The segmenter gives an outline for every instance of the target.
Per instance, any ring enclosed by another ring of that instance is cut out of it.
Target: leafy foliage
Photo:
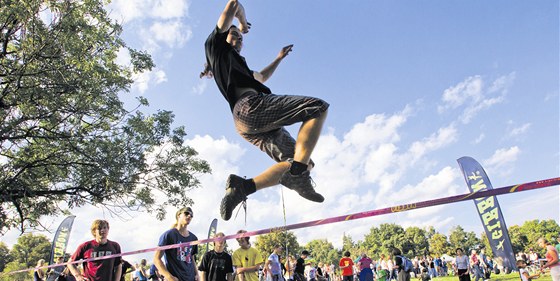
[[[281,245],[284,250],[284,254],[286,254],[286,246],[288,250],[288,254],[298,257],[301,250],[298,242],[296,237],[294,233],[289,231],[280,231],[258,236],[254,246],[261,254],[266,259],[273,252],[275,245]]]
[[[0,281],[15,281],[32,280],[33,276],[33,272],[31,271],[25,271],[27,272],[13,273],[15,274],[5,275],[0,275]],[[5,266],[4,272],[10,272],[27,269],[27,267],[25,263],[21,263],[17,261],[12,261],[8,263],[7,262],[6,268]]]
[[[117,215],[130,210],[143,210],[156,213],[157,218],[164,219],[166,206],[190,205],[193,201],[185,195],[185,191],[199,186],[198,175],[210,172],[209,164],[197,158],[196,150],[182,144],[186,134],[184,128],[171,128],[174,116],[172,112],[162,110],[152,115],[146,115],[139,111],[140,106],[148,106],[147,99],[139,98],[139,107],[130,111],[126,111],[118,95],[129,90],[132,83],[131,73],[151,70],[154,65],[149,54],[128,47],[120,37],[122,27],[110,19],[100,0],[69,1],[1,0],[0,16],[0,234],[15,226],[21,229],[40,227],[40,216],[65,214],[72,208],[88,204],[102,206]],[[121,50],[130,50],[131,67],[116,64],[117,53]]]
[[[429,240],[429,247],[431,255],[440,256],[446,253],[453,252],[450,250],[449,243],[445,235],[439,233],[435,233]]]
[[[41,258],[48,262],[50,256],[51,244],[47,238],[43,235],[26,234],[19,237],[16,244],[15,244],[10,252],[11,259],[16,262],[21,264],[25,264],[27,268],[35,267],[37,263]]]
[[[455,252],[455,249],[462,248],[465,253],[469,253],[469,250],[474,248],[480,246],[480,240],[476,236],[475,232],[466,232],[461,226],[457,226],[453,228],[452,227],[449,237],[450,248],[452,249],[452,252]]]
[[[11,261],[11,257],[9,254],[9,249],[4,242],[0,242],[0,271],[1,273],[4,269],[7,263],[8,263]]]
[[[305,249],[309,251],[314,259],[318,262],[323,262],[329,264],[338,264],[339,258],[340,260],[341,253],[337,251],[334,247],[332,243],[328,242],[328,240],[324,239],[317,239],[309,242],[305,245]]]

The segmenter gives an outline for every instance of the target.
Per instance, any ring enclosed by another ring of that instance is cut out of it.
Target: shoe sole
[[[233,192],[233,186],[237,183],[238,183],[241,178],[235,175],[232,174],[228,176],[226,183],[226,194],[223,198],[220,205],[220,214],[223,220],[227,221],[231,218],[233,211],[235,208],[239,203],[228,211],[226,206],[230,205],[228,201],[230,200],[229,194]],[[228,192],[228,189],[232,190]]]
[[[299,195],[304,198],[310,201],[311,201],[315,202],[320,203],[324,202],[324,198],[321,194],[317,193],[315,193],[311,195],[313,196],[308,196],[300,194]]]
[[[227,221],[231,218],[233,210],[234,209],[229,210],[229,212],[228,213],[227,206],[229,205],[228,202],[229,197],[226,194],[222,200],[220,206],[220,214],[223,220]]]

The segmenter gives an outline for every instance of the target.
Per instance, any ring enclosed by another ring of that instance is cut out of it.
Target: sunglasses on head
[[[186,211],[182,213],[186,214],[184,215],[186,216],[191,215],[189,216],[194,217],[194,214],[192,212]]]

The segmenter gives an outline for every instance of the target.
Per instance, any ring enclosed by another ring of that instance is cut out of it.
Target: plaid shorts
[[[280,95],[257,93],[251,93],[238,100],[233,109],[233,116],[236,129],[241,136],[264,152],[277,162],[281,162],[293,158],[295,150],[295,140],[283,126],[286,126],[316,118],[328,109],[329,105],[328,103],[320,99],[312,97]]]

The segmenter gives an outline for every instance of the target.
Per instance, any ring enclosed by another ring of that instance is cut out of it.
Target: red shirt
[[[104,281],[113,280],[114,269],[122,262],[120,256],[115,258],[112,258],[87,262],[83,263],[83,275],[89,279],[87,280],[98,281]],[[117,254],[121,253],[120,245],[116,242],[110,241],[104,244],[100,244],[94,240],[80,244],[74,253],[71,258],[73,261]]]
[[[350,258],[346,257],[344,257],[340,260],[339,265],[340,267],[347,266],[349,266],[342,269],[342,275],[345,276],[352,276],[353,274],[353,267],[351,267],[355,264],[353,262]]]

